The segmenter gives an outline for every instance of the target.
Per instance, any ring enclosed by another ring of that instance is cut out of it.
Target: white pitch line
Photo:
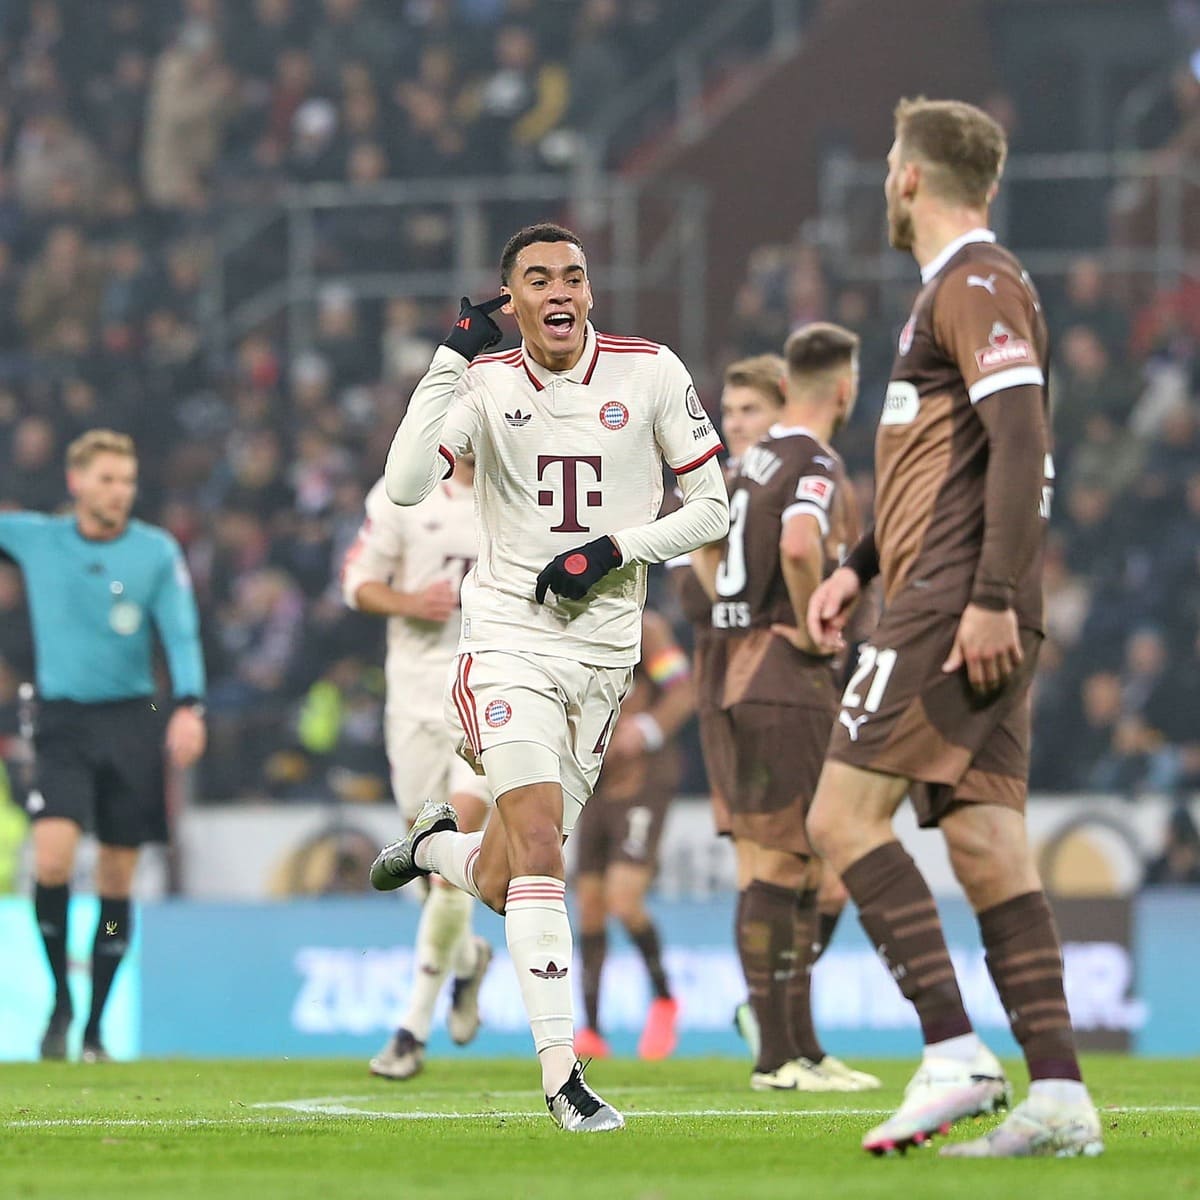
[[[250,1107],[257,1109],[284,1108],[296,1115],[290,1116],[249,1115],[245,1116],[183,1118],[114,1118],[92,1117],[28,1119],[2,1122],[0,1128],[13,1129],[94,1128],[185,1129],[255,1125],[311,1124],[321,1117],[355,1116],[383,1120],[424,1122],[431,1121],[546,1120],[545,1113],[522,1110],[499,1110],[484,1112],[451,1112],[434,1110],[385,1111],[354,1108],[330,1102],[338,1098],[317,1098],[311,1101],[260,1102]],[[892,1109],[840,1108],[792,1109],[696,1109],[648,1110],[626,1113],[627,1119],[749,1118],[772,1119],[887,1115]],[[1200,1105],[1107,1106],[1099,1111],[1107,1115],[1134,1115],[1200,1113]]]

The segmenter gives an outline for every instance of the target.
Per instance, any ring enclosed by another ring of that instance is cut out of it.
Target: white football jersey
[[[441,578],[449,581],[457,591],[475,562],[478,542],[473,491],[452,479],[443,480],[418,506],[400,507],[389,501],[381,478],[366,497],[366,517],[343,561],[341,584],[345,603],[355,608],[358,588],[367,581],[382,582],[404,593],[418,592]],[[434,722],[441,722],[441,697],[459,641],[460,621],[456,612],[443,624],[398,616],[388,617],[386,671],[388,711],[429,712]]]
[[[539,365],[520,347],[505,353],[477,357],[461,376],[441,433],[441,451],[448,463],[467,451],[476,455],[475,487],[480,524],[480,556],[463,585],[462,652],[525,649],[601,666],[632,666],[638,659],[647,567],[631,561],[607,574],[583,602],[559,600],[552,591],[541,606],[534,597],[537,574],[557,555],[597,538],[656,520],[663,495],[663,460],[678,476],[694,470],[713,457],[722,445],[681,360],[667,347],[645,339],[597,333],[588,322],[582,356],[572,371],[556,374]]]

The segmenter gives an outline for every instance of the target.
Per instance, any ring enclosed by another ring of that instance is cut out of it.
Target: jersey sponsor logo
[[[976,351],[975,357],[980,371],[984,372],[1020,363],[1035,363],[1034,355],[1028,340],[1015,338],[1004,324],[996,320],[991,327],[988,346]]]
[[[551,466],[562,465],[562,515],[559,523],[551,527],[552,532],[586,533],[591,530],[579,521],[579,505],[581,500],[588,507],[599,507],[603,500],[603,492],[598,488],[589,487],[579,472],[585,467],[592,472],[596,484],[602,483],[602,460],[600,456],[561,456],[539,455],[537,462],[537,478],[539,482],[548,481]],[[546,488],[537,491],[537,504],[542,507],[554,507],[557,497],[553,490]]]
[[[521,428],[528,424],[532,417],[532,413],[523,413],[518,407],[513,413],[505,413],[505,419],[509,426],[515,428]]]
[[[490,728],[498,728],[507,724],[512,715],[511,705],[503,699],[496,699],[488,702],[484,711],[484,719]]]
[[[627,424],[629,419],[629,412],[625,405],[618,401],[610,401],[603,404],[598,415],[602,425],[609,430],[619,430]]]
[[[689,384],[685,394],[685,400],[688,413],[696,421],[708,421],[708,415],[693,384]]]
[[[903,327],[900,333],[898,341],[898,350],[901,357],[906,356],[911,349],[913,343],[916,325],[916,316],[911,314],[908,320]]]
[[[702,441],[715,432],[711,421],[706,420],[705,423],[692,429],[692,437],[694,441]]]
[[[823,508],[827,508],[832,497],[833,483],[830,479],[818,476],[803,477],[798,484],[795,495],[797,500],[806,500],[814,502]]]
[[[906,381],[891,381],[888,386],[879,424],[886,426],[896,426],[912,424],[917,418],[920,410],[920,398],[916,386]]]
[[[973,287],[979,287],[985,290],[990,294],[996,296],[996,288],[995,283],[997,276],[993,273],[985,277],[974,274],[968,274],[966,282],[968,288]]]

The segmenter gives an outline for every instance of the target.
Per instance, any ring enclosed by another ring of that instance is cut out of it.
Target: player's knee
[[[38,884],[49,887],[58,887],[69,883],[72,873],[73,865],[69,858],[38,854],[35,858],[35,879]]]
[[[608,910],[610,915],[628,929],[640,929],[647,923],[647,915],[642,895],[632,892],[620,891],[609,895]]]
[[[836,854],[843,827],[836,806],[827,802],[822,792],[817,792],[806,818],[806,830],[808,839],[815,853],[830,861],[836,861]]]

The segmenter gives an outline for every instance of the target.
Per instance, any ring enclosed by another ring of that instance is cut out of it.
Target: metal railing
[[[665,321],[660,303],[649,328],[670,334],[684,359],[701,357],[705,336],[706,191],[696,184],[657,181],[652,184],[602,177],[582,195],[572,180],[547,176],[387,182],[369,187],[327,183],[287,189],[277,203],[232,215],[219,236],[202,309],[213,358],[223,362],[239,339],[268,322],[284,320],[290,352],[301,352],[314,342],[314,306],[322,289],[341,285],[359,299],[417,298],[446,303],[462,294],[479,295],[496,289],[499,249],[512,231],[531,220],[554,218],[576,228],[588,244],[589,272],[605,326],[623,333],[643,328],[648,295],[670,291],[674,310]],[[402,240],[409,218],[430,218],[439,224],[442,252],[432,265],[370,268],[337,264],[337,223],[344,231],[356,211],[389,214],[396,238]]]
[[[991,216],[998,238],[1015,251],[1034,278],[1063,276],[1081,255],[1095,256],[1112,273],[1146,275],[1158,288],[1170,288],[1186,276],[1200,276],[1200,164],[1184,160],[1168,161],[1155,153],[1075,153],[1014,155],[1009,159]],[[860,161],[846,155],[831,155],[824,164],[820,185],[819,216],[805,230],[806,238],[823,246],[831,267],[840,280],[911,291],[914,280],[911,259],[887,247],[883,183],[887,168],[882,161]],[[1022,230],[1036,222],[1039,199],[1046,211],[1061,214],[1050,238],[1037,238],[1049,245],[1022,245]],[[1077,185],[1070,201],[1048,202],[1046,192],[1059,185]],[[1082,230],[1101,234],[1090,238]]]

